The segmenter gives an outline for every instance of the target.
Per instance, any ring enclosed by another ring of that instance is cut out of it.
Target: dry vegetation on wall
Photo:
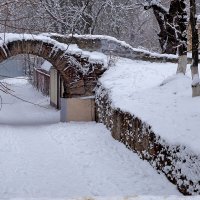
[[[176,184],[179,191],[186,195],[195,195],[200,194],[200,173],[199,175],[200,167],[200,157],[194,154],[190,149],[180,145],[174,145],[170,144],[165,141],[158,135],[152,130],[151,126],[144,122],[136,116],[130,114],[112,106],[112,102],[109,96],[109,92],[99,84],[96,94],[96,109],[97,121],[105,124],[112,134],[113,138],[123,143],[130,149],[137,153],[141,158],[146,160],[155,168],[159,171],[162,171],[172,183]]]

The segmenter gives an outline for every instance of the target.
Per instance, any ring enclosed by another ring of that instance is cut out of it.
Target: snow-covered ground
[[[101,82],[105,88],[109,89],[113,104],[114,107],[118,107],[125,111],[127,111],[139,117],[150,125],[157,135],[158,134],[164,139],[172,144],[181,144],[186,146],[199,154],[200,152],[200,97],[192,98],[191,80],[189,66],[188,67],[186,76],[180,75],[175,75],[177,67],[177,64],[167,63],[153,63],[141,61],[134,61],[120,58],[116,61],[116,65],[105,72],[105,73],[101,79]]]
[[[104,196],[108,199],[113,196],[156,195],[180,195],[175,186],[168,182],[164,176],[159,174],[145,161],[140,160],[137,155],[125,148],[125,146],[112,138],[109,132],[102,124],[90,123],[59,123],[59,112],[48,106],[50,100],[40,94],[24,79],[10,79],[6,81],[14,94],[43,107],[39,107],[19,100],[9,95],[0,93],[3,99],[3,106],[0,112],[0,199],[26,198],[60,198],[69,199],[74,197],[95,196]]]

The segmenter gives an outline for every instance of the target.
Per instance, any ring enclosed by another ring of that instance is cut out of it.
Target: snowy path
[[[164,176],[158,174],[155,170],[151,168],[147,162],[141,160],[133,153],[127,149],[120,143],[112,139],[109,132],[102,124],[90,123],[59,123],[59,112],[51,108],[47,109],[36,107],[30,104],[25,103],[5,94],[1,94],[3,98],[4,105],[0,113],[0,199],[7,198],[43,198],[66,198],[88,196],[104,196],[147,195],[180,195],[174,186],[166,180]],[[10,80],[11,86],[16,94],[35,103],[39,103],[44,106],[48,106],[48,98],[44,97],[33,89],[26,81],[20,80]]]

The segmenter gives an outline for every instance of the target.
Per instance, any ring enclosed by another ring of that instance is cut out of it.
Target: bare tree
[[[80,34],[97,34],[110,35],[122,40],[124,40],[136,48],[140,47],[156,51],[160,51],[159,42],[156,33],[158,29],[158,25],[155,22],[152,12],[147,12],[143,10],[143,5],[138,3],[139,0],[94,0],[17,0],[0,0],[0,28],[2,33],[6,27],[7,32],[29,33],[50,32],[55,32],[63,34],[75,33]]]
[[[51,18],[50,22],[47,24],[51,25],[51,30],[63,34],[73,33],[84,34],[100,34],[113,36],[119,39],[124,40],[129,43],[135,47],[141,46],[149,49],[156,50],[160,50],[159,45],[156,39],[156,33],[157,25],[155,26],[154,18],[150,17],[151,13],[149,12],[144,12],[143,7],[137,3],[137,0],[104,0],[100,1],[96,0],[52,0],[39,0],[40,7],[44,9],[46,13],[46,18]],[[156,27],[153,29],[150,27]]]

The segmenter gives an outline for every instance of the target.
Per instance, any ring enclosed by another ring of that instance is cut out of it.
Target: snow
[[[192,86],[197,86],[200,82],[199,75],[197,74],[196,73],[193,77]]]
[[[59,123],[59,112],[49,106],[49,99],[43,96],[39,93],[24,79],[10,79],[4,80],[13,91],[14,94],[27,100],[44,107],[39,107],[19,100],[9,95],[1,93],[3,100],[3,106],[0,112],[0,199],[20,199],[36,198],[44,200],[54,198],[67,199],[90,196],[96,198],[104,197],[107,199],[117,196],[121,197],[139,195],[180,195],[175,186],[168,182],[164,176],[159,174],[145,161],[140,160],[137,155],[125,148],[125,146],[112,138],[110,133],[102,124],[98,124],[94,122],[86,123],[78,123],[74,122],[68,123]]]
[[[174,75],[176,72],[177,64],[167,63],[153,63],[141,61],[134,61],[120,58],[116,63],[115,66],[110,68],[103,76],[100,80],[103,86],[110,91],[110,98],[112,99],[113,107],[120,108],[121,110],[129,112],[151,125],[155,133],[161,136],[161,138],[172,144],[184,145],[196,153],[200,154],[200,144],[199,146],[200,136],[199,132],[200,128],[200,105],[199,107],[200,97],[192,98],[191,78],[188,74],[190,74],[190,70],[188,69],[187,76],[181,75]]]
[[[104,74],[100,80],[100,81],[103,85],[105,87],[110,90],[111,90],[111,95],[113,102],[121,103],[120,102],[119,96],[120,96],[124,99],[128,98],[129,100],[129,95],[137,91],[153,87],[160,84],[161,82],[169,76],[175,73],[177,65],[172,63],[154,63],[142,61],[134,61],[129,59],[119,58],[115,61],[115,62],[114,66],[110,67]]]
[[[45,60],[43,64],[42,63],[41,68],[47,71],[48,72],[49,72],[51,67],[52,67],[52,64],[49,62]]]

